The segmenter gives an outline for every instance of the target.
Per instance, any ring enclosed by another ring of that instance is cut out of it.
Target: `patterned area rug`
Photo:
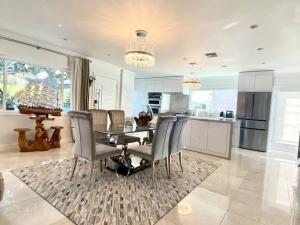
[[[95,180],[89,192],[88,189],[88,180],[90,168],[88,162],[79,159],[73,180],[69,181],[71,171],[73,163],[73,159],[69,159],[47,163],[37,167],[27,167],[23,169],[17,169],[12,171],[15,175],[72,221],[79,225],[151,225],[156,223],[160,219],[196,187],[206,178],[217,169],[220,164],[209,161],[205,161],[193,155],[193,157],[185,153],[183,159],[184,172],[181,172],[178,157],[172,157],[172,179],[167,179],[164,162],[160,162],[156,167],[156,174],[154,186],[153,187],[151,176],[151,169],[149,168],[134,174],[127,177],[121,175],[117,176],[115,172],[105,169],[100,173],[100,165],[97,165]]]

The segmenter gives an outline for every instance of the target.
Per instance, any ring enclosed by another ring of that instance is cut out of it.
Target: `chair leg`
[[[166,156],[165,160],[165,164],[167,176],[169,178],[168,165],[168,160]]]
[[[103,160],[101,160],[100,163],[100,172],[104,171],[103,170]]]
[[[75,157],[75,160],[74,165],[72,171],[71,178],[70,176],[70,181],[71,181],[74,175],[77,164],[78,158],[79,157]]]
[[[171,176],[171,155],[168,155],[167,159],[168,161],[168,169],[169,173],[168,177],[170,180]]]
[[[94,161],[91,162],[91,167],[90,174],[89,183],[88,190],[90,190],[92,180],[93,176],[94,165]]]
[[[179,160],[181,168],[182,173],[183,172],[182,159],[182,152],[179,152]]]
[[[141,146],[142,145],[141,141],[138,141],[139,145]]]
[[[154,186],[155,176],[155,161],[153,161],[152,164],[152,182]]]

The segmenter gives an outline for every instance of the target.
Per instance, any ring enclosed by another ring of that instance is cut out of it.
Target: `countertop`
[[[195,120],[210,121],[216,122],[231,123],[235,123],[236,121],[233,117],[232,119],[230,118],[222,118],[218,117],[214,118],[215,117],[209,117],[195,116],[191,116],[190,119]]]

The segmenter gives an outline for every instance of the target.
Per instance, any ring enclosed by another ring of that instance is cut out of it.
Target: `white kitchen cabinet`
[[[255,82],[254,91],[257,92],[271,92],[273,87],[273,75],[267,74],[265,75],[256,75],[255,78]]]
[[[168,93],[178,93],[178,92],[182,93],[183,89],[182,88],[182,83],[183,79],[181,78],[175,78],[169,79],[171,78],[165,78],[163,81],[163,92]]]
[[[163,92],[164,85],[163,84],[162,80],[160,79],[145,79],[145,81],[147,85],[147,92]]]
[[[254,91],[255,81],[255,75],[251,74],[246,74],[244,75],[240,75],[239,78],[238,87],[238,91],[243,92],[252,92]]]
[[[238,91],[243,92],[271,92],[273,87],[274,73],[273,71],[250,71],[248,72],[241,72],[239,76]]]
[[[188,148],[186,147],[190,146],[191,140],[191,120],[188,120],[184,128],[183,132],[182,143],[184,148]]]
[[[179,77],[168,77],[164,78],[137,78],[135,83],[140,85],[136,86],[136,90],[147,93],[150,92],[162,92],[167,93],[182,92],[182,82],[183,78]]]
[[[229,135],[231,135],[230,128],[231,124],[227,123],[209,122],[208,126],[207,143],[207,153],[212,155],[223,156],[228,157],[229,151],[230,142],[230,138]]]
[[[218,156],[230,159],[233,122],[229,122],[219,121],[215,119],[203,119],[200,117],[192,117],[189,121],[185,128],[184,132],[183,141],[183,145],[185,149],[199,152],[216,156]]]
[[[188,147],[192,150],[198,151],[201,152],[206,152],[207,144],[207,135],[208,125],[208,121],[194,120],[192,120],[191,123],[190,141],[190,145]]]

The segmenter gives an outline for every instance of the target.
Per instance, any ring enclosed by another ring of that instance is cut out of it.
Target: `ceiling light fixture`
[[[56,25],[59,27],[60,27],[64,26],[61,24]]]
[[[265,48],[260,48],[262,47],[256,49],[259,51],[260,51],[264,49]]]
[[[137,38],[135,42],[131,44],[130,45],[127,49],[126,53],[125,54],[125,63],[131,66],[139,67],[143,68],[144,67],[150,67],[155,65],[155,60],[153,48],[146,43],[146,39],[147,33],[145,30],[137,30],[136,33]]]
[[[220,66],[224,68],[228,66],[226,65],[222,65],[223,66]]]
[[[190,67],[191,65],[191,70],[190,74],[184,77],[184,82],[183,80],[182,86],[184,89],[195,90],[197,90],[201,88],[201,83],[199,79],[195,75],[195,66],[198,65],[194,62],[189,63]]]

